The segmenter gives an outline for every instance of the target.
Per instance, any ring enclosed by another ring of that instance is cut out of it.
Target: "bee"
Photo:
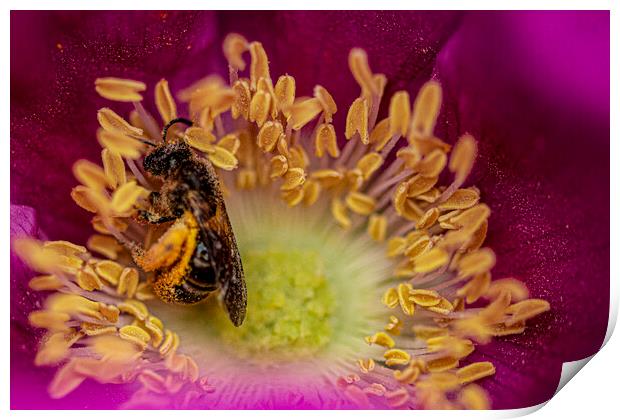
[[[227,213],[217,174],[209,161],[195,154],[187,143],[182,140],[171,142],[166,141],[167,130],[173,125],[180,122],[192,126],[191,120],[178,118],[169,122],[161,133],[165,143],[158,145],[144,141],[155,148],[144,157],[143,168],[148,174],[163,181],[161,189],[150,193],[148,200],[148,208],[139,210],[136,217],[141,222],[151,224],[172,223],[165,233],[147,250],[136,244],[131,244],[130,249],[135,262],[145,271],[154,273],[151,281],[155,293],[163,301],[180,304],[192,304],[200,302],[216,291],[232,323],[239,327],[245,319],[247,303],[247,292],[242,264],[235,237]]]

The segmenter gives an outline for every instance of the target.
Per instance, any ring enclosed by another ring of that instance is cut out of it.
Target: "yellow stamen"
[[[408,365],[412,357],[408,353],[402,350],[398,349],[391,349],[384,352],[384,357],[386,360],[385,364],[388,366],[403,365]]]
[[[529,292],[524,283],[512,278],[506,278],[493,281],[484,293],[487,298],[491,300],[495,299],[503,292],[507,292],[510,294],[512,302],[518,302],[527,299],[529,296]]]
[[[106,148],[102,150],[102,161],[105,174],[109,184],[113,188],[122,185],[126,182],[126,172],[124,163],[120,154]]]
[[[306,175],[304,170],[300,168],[289,168],[284,177],[284,183],[280,186],[281,190],[285,191],[294,189],[300,186],[304,183],[306,179]]]
[[[108,260],[104,260],[96,263],[95,268],[96,273],[110,284],[116,286],[123,271],[123,267],[115,261]]]
[[[427,210],[425,214],[420,218],[416,224],[416,228],[421,230],[428,229],[435,224],[440,214],[439,209],[437,208],[432,208]]]
[[[366,216],[371,214],[375,207],[376,203],[375,199],[365,194],[358,192],[350,192],[346,197],[345,201],[348,208],[354,212],[358,214]]]
[[[414,268],[417,273],[426,273],[431,272],[447,264],[449,256],[445,251],[440,248],[434,248],[429,251],[415,258],[414,262],[415,264]]]
[[[368,104],[366,99],[359,98],[354,101],[349,109],[346,119],[346,125],[345,136],[348,141],[356,134],[358,133],[363,144],[369,144],[368,129]]]
[[[103,97],[110,100],[122,102],[139,102],[144,98],[138,92],[144,91],[147,87],[144,83],[132,80],[110,77],[105,78],[99,78],[95,80],[95,90]]]
[[[236,33],[230,33],[225,37],[223,44],[223,52],[227,60],[231,66],[238,69],[242,71],[244,70],[246,65],[244,59],[243,61],[242,55],[248,48],[248,43],[246,39],[241,35]]]
[[[405,91],[398,91],[391,98],[389,109],[389,118],[390,136],[397,134],[401,136],[406,136],[409,128],[410,112],[410,103],[409,94]]]
[[[374,151],[380,152],[385,146],[391,138],[390,131],[390,125],[389,116],[376,124],[372,130],[370,134],[369,142],[374,146]]]
[[[148,191],[137,185],[135,181],[129,181],[116,190],[112,196],[111,207],[117,214],[122,214],[127,212],[137,203],[138,199],[148,196]]]
[[[269,63],[267,55],[261,43],[259,42],[252,42],[249,46],[251,57],[250,74],[251,88],[256,90],[259,78],[270,79],[269,68]]]
[[[194,126],[187,129],[184,134],[184,140],[191,146],[203,152],[212,152],[214,147],[213,145],[216,140],[214,134],[207,130],[201,127]]]
[[[119,278],[117,289],[117,293],[120,295],[124,295],[130,298],[134,296],[138,285],[139,279],[139,275],[137,270],[133,268],[124,268]]]
[[[234,119],[241,117],[247,120],[249,117],[250,108],[252,99],[249,85],[246,80],[240,80],[234,83],[232,88],[234,92],[234,101],[231,107],[231,114]]]
[[[455,210],[466,209],[471,207],[477,204],[479,200],[479,193],[476,189],[472,188],[468,188],[466,189],[459,189],[452,194],[447,200],[439,204],[438,208],[442,210]]]
[[[323,86],[317,85],[314,89],[314,97],[318,99],[321,105],[326,118],[325,118],[327,122],[331,122],[332,117],[337,111],[337,106],[333,98],[329,93]]]
[[[395,343],[393,339],[387,334],[383,332],[376,332],[373,336],[369,336],[365,337],[365,341],[370,345],[375,344],[390,349],[394,347]]]
[[[463,135],[457,142],[450,156],[449,167],[450,171],[455,173],[457,182],[463,182],[470,172],[473,166],[477,153],[477,146],[475,141],[471,135]]]
[[[473,303],[486,293],[491,283],[491,277],[489,272],[484,272],[473,277],[469,282],[459,289],[457,291],[457,296],[466,296],[466,302],[469,304]]]
[[[133,159],[138,159],[142,154],[145,148],[145,145],[139,141],[122,133],[103,130],[98,130],[97,135],[98,142],[102,147],[107,148],[116,153],[126,158]]]
[[[108,108],[101,108],[97,114],[98,121],[103,129],[107,131],[120,133],[126,135],[140,136],[143,134],[143,130],[133,126],[112,110]]]
[[[460,393],[458,398],[460,402],[466,409],[475,410],[486,410],[490,409],[490,402],[488,397],[485,391],[479,386],[475,384],[471,384],[463,388],[463,389]]]
[[[466,366],[457,370],[457,375],[459,380],[461,384],[466,384],[491,375],[495,374],[495,368],[493,364],[489,362],[477,362]]]
[[[419,172],[422,176],[427,177],[436,177],[442,172],[446,165],[447,161],[447,157],[446,153],[439,149],[435,149],[424,157],[420,162],[415,165],[415,170]]]
[[[410,291],[409,299],[416,304],[425,307],[436,306],[441,302],[441,298],[437,292],[432,290],[420,289],[414,289]]]
[[[413,113],[411,122],[410,141],[414,138],[426,138],[431,137],[434,130],[441,105],[441,86],[436,81],[429,81],[422,86],[415,100],[413,108]]]
[[[331,157],[336,158],[339,156],[340,152],[337,143],[336,135],[334,127],[332,124],[321,124],[316,131],[315,140],[314,145],[315,143],[316,156],[320,158],[324,156],[326,150]]]
[[[387,289],[382,298],[382,303],[388,307],[391,308],[395,308],[399,303],[399,296],[398,291],[394,288],[392,287]]]
[[[512,316],[505,322],[505,323],[508,328],[518,323],[550,310],[550,305],[546,300],[538,299],[527,299],[509,306],[505,311]]]
[[[407,283],[400,283],[397,288],[398,299],[401,309],[405,314],[409,316],[413,316],[415,312],[415,306],[414,302],[410,299],[412,291],[413,290],[411,285]]]
[[[490,270],[495,264],[495,255],[491,249],[487,248],[484,248],[467,254],[461,258],[458,264],[459,272],[459,276],[463,277],[467,277],[478,274],[481,274]]]
[[[76,280],[79,286],[83,289],[88,291],[99,290],[103,287],[103,283],[100,279],[95,272],[92,267],[88,266],[78,272],[76,276]]]
[[[212,151],[208,155],[210,161],[217,167],[225,170],[230,171],[234,169],[238,166],[238,159],[230,151],[225,148],[218,145],[219,146],[214,146]]]
[[[289,107],[290,113],[290,122],[293,129],[298,130],[300,129],[316,117],[322,110],[321,102],[315,98],[311,98],[307,99],[301,99],[297,101],[291,106]]]
[[[155,103],[164,124],[166,124],[173,119],[177,118],[177,109],[176,104],[170,92],[169,86],[167,80],[162,79],[155,85]]]
[[[46,291],[57,290],[63,286],[63,282],[57,276],[53,275],[41,275],[31,279],[28,285],[32,290],[39,291]]]
[[[427,367],[430,372],[444,372],[451,369],[455,368],[459,365],[459,361],[453,357],[447,356],[448,357],[443,357],[431,360],[427,362]]]
[[[384,160],[379,153],[372,152],[365,155],[357,162],[356,167],[360,170],[365,181],[369,180],[372,175],[383,165]]]
[[[283,133],[283,128],[280,122],[267,121],[261,128],[258,134],[257,139],[258,146],[265,152],[271,152],[275,147],[280,137]]]
[[[73,166],[73,172],[76,179],[85,185],[91,188],[101,190],[108,184],[108,180],[103,169],[99,166],[89,161],[81,159],[76,162]]]
[[[287,172],[288,168],[288,162],[285,156],[279,155],[275,155],[277,156],[272,157],[270,161],[270,177],[273,179],[278,178],[282,176]]]
[[[295,91],[296,89],[295,80],[292,76],[284,75],[285,76],[280,76],[275,86],[274,90],[278,106],[278,109],[282,112],[284,116],[288,119],[291,115],[290,109],[294,102],[295,98]]]
[[[370,237],[374,240],[378,242],[383,242],[385,239],[387,228],[387,218],[384,216],[376,214],[372,214],[369,218],[367,231]]]
[[[372,359],[360,359],[356,361],[360,369],[363,373],[368,373],[374,370],[375,365],[375,361]]]
[[[269,114],[270,107],[271,101],[271,97],[268,92],[259,91],[254,94],[250,103],[249,116],[249,121],[254,122],[260,127],[264,124]]]
[[[342,201],[336,198],[334,198],[331,203],[331,212],[333,216],[339,225],[345,229],[348,229],[351,225],[351,221],[346,211],[346,208]]]
[[[86,210],[90,212],[95,213],[98,211],[98,207],[89,199],[88,188],[84,186],[80,185],[73,188],[71,192],[71,197],[77,205]]]
[[[371,93],[376,95],[378,91],[377,85],[373,79],[373,75],[368,64],[368,60],[366,52],[364,50],[357,48],[353,48],[349,54],[349,67],[353,76],[361,87]]]

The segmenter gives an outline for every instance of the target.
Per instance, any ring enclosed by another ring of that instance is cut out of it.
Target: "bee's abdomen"
[[[201,240],[197,245],[191,260],[190,266],[188,271],[179,284],[175,286],[175,300],[180,303],[185,303],[189,304],[199,302],[207,297],[217,289],[216,273],[211,263],[208,249]]]

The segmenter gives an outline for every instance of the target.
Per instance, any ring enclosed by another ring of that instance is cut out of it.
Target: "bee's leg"
[[[152,224],[160,224],[169,222],[173,221],[178,218],[174,216],[162,216],[153,212],[146,210],[138,210],[138,216],[139,220]]]
[[[185,242],[190,232],[190,230],[181,218],[163,234],[156,243],[151,246],[148,250],[134,249],[130,249],[136,263],[146,271],[152,271],[170,266],[179,258]]]

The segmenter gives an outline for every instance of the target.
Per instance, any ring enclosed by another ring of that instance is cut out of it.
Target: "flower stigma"
[[[52,398],[63,398],[88,379],[107,384],[139,384],[124,407],[201,408],[218,407],[253,408],[285,392],[316,407],[471,409],[491,408],[483,379],[495,375],[493,362],[470,360],[477,347],[509,335],[524,333],[529,319],[551,309],[547,300],[531,298],[525,284],[514,278],[492,278],[496,255],[485,243],[491,209],[481,201],[484,192],[466,183],[477,156],[477,141],[466,132],[452,146],[434,135],[443,95],[438,81],[425,82],[412,102],[407,90],[385,98],[386,76],[372,72],[365,51],[355,48],[349,54],[349,68],[361,91],[347,108],[344,138],[336,132],[332,116],[340,110],[327,88],[319,85],[299,96],[293,75],[271,76],[267,54],[260,42],[248,42],[242,35],[228,34],[222,49],[229,64],[229,81],[211,74],[173,95],[165,78],[154,86],[156,117],[148,111],[142,95],[148,86],[139,81],[110,77],[96,79],[95,90],[107,100],[132,103],[135,109],[125,117],[106,107],[98,111],[101,164],[79,159],[72,171],[79,184],[71,192],[72,201],[91,214],[94,233],[84,246],[64,241],[42,241],[32,238],[16,238],[12,248],[38,274],[29,284],[33,290],[50,292],[42,308],[29,314],[30,324],[45,331],[33,364],[58,367],[48,390]],[[189,144],[195,155],[215,167],[244,267],[248,301],[245,323],[235,328],[223,311],[216,292],[197,305],[177,305],[163,302],[153,287],[165,266],[182,273],[196,246],[195,218],[180,218],[156,225],[139,218],[165,188],[163,180],[144,171],[143,158],[164,142]],[[162,128],[179,117],[177,101],[186,104],[189,127],[173,125],[162,136]],[[138,244],[150,251],[147,265],[136,259],[127,244]]]

